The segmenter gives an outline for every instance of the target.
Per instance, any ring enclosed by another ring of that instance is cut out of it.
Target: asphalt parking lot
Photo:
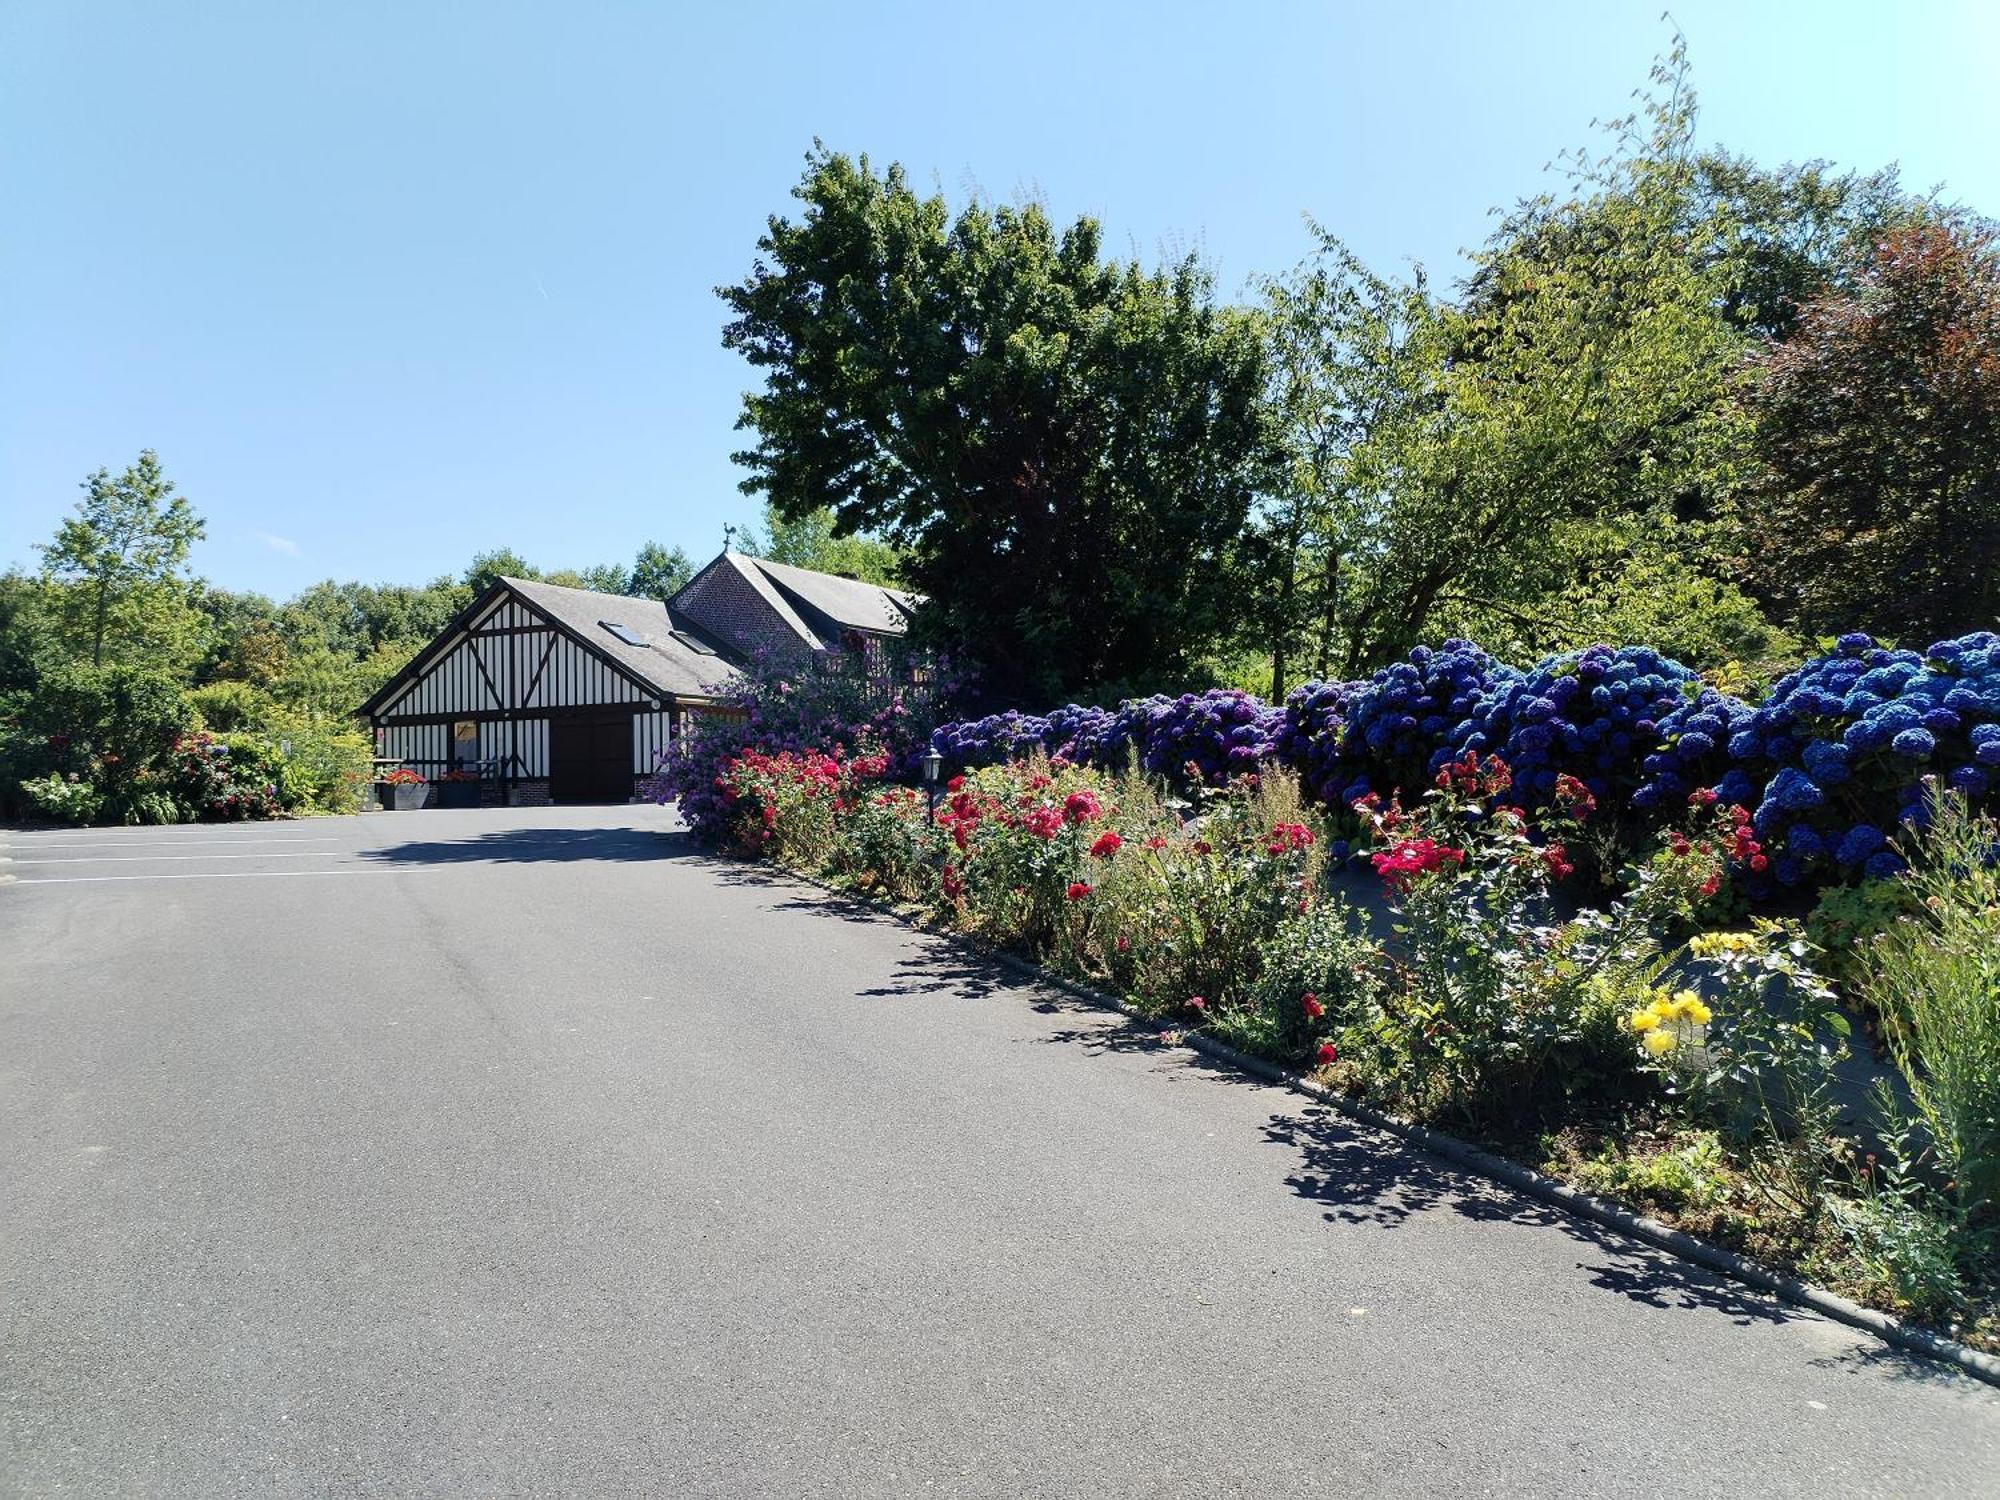
[[[1078,1494],[1992,1495],[2000,1472],[2000,1392],[1525,1201],[890,921],[691,849],[663,808],[417,812],[258,826],[5,833],[0,921],[0,1490],[17,1495]]]

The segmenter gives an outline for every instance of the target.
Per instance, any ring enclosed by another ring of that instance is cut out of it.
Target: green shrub
[[[280,802],[289,810],[342,814],[356,812],[369,789],[373,771],[373,746],[368,737],[345,726],[345,722],[321,719],[279,708],[265,720],[265,736],[276,740],[282,756],[278,777]]]
[[[1806,934],[1821,956],[1821,965],[1828,977],[1862,999],[1862,969],[1867,952],[1896,921],[1916,914],[1920,907],[1911,885],[1901,878],[1866,879],[1852,885],[1831,885],[1823,891],[1806,921]]]
[[[1969,1223],[2000,1215],[2000,873],[1993,860],[2000,833],[1993,820],[1975,815],[1957,793],[1934,796],[1932,827],[1911,839],[1909,886],[1918,906],[1914,915],[1893,922],[1859,957],[1860,992],[1883,1014],[1890,1043],[1960,1211]]]
[[[188,694],[189,701],[207,728],[218,733],[266,728],[279,706],[271,696],[246,682],[224,679],[193,689]]]
[[[29,807],[39,817],[62,823],[82,825],[95,822],[103,810],[104,796],[95,783],[72,771],[66,775],[52,773],[42,777],[22,780],[19,785]]]

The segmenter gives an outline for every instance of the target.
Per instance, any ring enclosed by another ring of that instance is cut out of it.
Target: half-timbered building
[[[726,711],[739,666],[763,651],[857,649],[871,655],[874,643],[905,632],[916,601],[898,591],[725,552],[667,601],[619,596],[506,577],[497,580],[358,710],[373,730],[378,756],[410,766],[429,779],[476,778],[491,796],[514,803],[629,801],[694,714]]]

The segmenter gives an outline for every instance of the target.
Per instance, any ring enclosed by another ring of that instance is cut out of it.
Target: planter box
[[[442,781],[433,784],[435,793],[432,805],[441,808],[475,808],[482,805],[480,781]]]
[[[392,811],[416,810],[423,807],[430,787],[426,784],[400,784],[378,783],[377,789],[382,809]]]

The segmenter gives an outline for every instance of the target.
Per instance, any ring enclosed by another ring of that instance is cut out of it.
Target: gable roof
[[[658,600],[606,594],[502,576],[459,612],[417,655],[354,711],[358,717],[372,716],[400,696],[405,688],[444,657],[502,595],[511,595],[547,618],[560,632],[607,661],[626,677],[664,698],[713,700],[725,690],[737,671],[725,649],[690,619],[671,611]],[[645,646],[623,641],[605,627],[605,622],[621,625],[646,639]]]
[[[758,558],[731,554],[745,570],[759,573],[792,603],[820,616],[839,631],[850,629],[897,636],[906,633],[919,601],[914,595],[889,587]]]
[[[685,616],[677,615],[658,599],[613,595],[528,580],[504,578],[500,581],[587,647],[665,697],[713,698],[737,673],[721,646]],[[617,624],[646,639],[644,646],[622,640],[605,626]]]

